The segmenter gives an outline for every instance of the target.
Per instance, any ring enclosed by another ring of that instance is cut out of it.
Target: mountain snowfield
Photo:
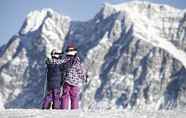
[[[76,42],[82,62],[88,70],[89,77],[87,84],[82,84],[82,91],[80,99],[81,108],[87,110],[106,110],[123,109],[146,110],[177,109],[186,109],[186,20],[186,10],[182,10],[165,5],[155,4],[148,2],[133,1],[116,5],[106,3],[101,10],[91,19],[87,21],[73,21],[68,17],[60,14],[50,9],[43,9],[40,11],[33,11],[28,14],[18,34],[12,37],[8,43],[0,48],[0,108],[41,108],[41,104],[44,94],[44,89],[46,77],[46,68],[45,61],[46,57],[50,55],[50,51],[54,48],[60,50],[64,49],[67,43],[72,40]]]

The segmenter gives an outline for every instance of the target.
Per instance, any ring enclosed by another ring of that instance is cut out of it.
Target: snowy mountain
[[[60,14],[50,9],[43,9],[40,11],[34,11],[28,14],[23,25],[18,34],[12,37],[6,45],[0,48],[0,104],[1,108],[39,108],[43,97],[45,78],[45,59],[53,48],[61,50],[65,47],[67,42],[72,40],[77,43],[78,48],[81,59],[84,64],[88,69],[89,79],[88,83],[82,87],[81,101],[81,106],[85,109],[129,109],[149,109],[153,110],[164,109],[186,109],[186,50],[186,10],[180,10],[170,6],[137,1],[130,2],[116,5],[106,4],[103,7],[93,18],[85,22],[77,21],[73,21],[68,17]]]

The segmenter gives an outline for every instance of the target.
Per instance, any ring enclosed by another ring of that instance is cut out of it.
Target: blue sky
[[[109,3],[116,4],[128,1],[131,1],[129,0],[1,0],[0,3],[0,46],[3,44],[7,43],[7,42],[12,36],[18,32],[26,16],[30,11],[38,9],[47,8],[51,8],[55,10],[64,15],[69,16],[74,20],[79,20],[84,21],[91,18],[99,11],[103,4],[104,3]],[[176,7],[181,9],[186,8],[186,0],[148,0],[153,2],[158,3],[168,4]]]

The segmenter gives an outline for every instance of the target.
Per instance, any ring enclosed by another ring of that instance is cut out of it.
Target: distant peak
[[[125,11],[127,9],[136,9],[147,8],[151,7],[157,9],[163,8],[164,10],[171,11],[179,10],[179,9],[172,6],[167,5],[163,4],[159,4],[147,1],[143,1],[136,0],[128,2],[127,2],[116,4],[112,4],[106,3],[104,6],[108,8],[108,7],[112,9],[115,9],[117,11]]]
[[[123,12],[127,14],[132,17],[136,17],[134,16],[137,15],[140,17],[145,17],[149,18],[151,17],[155,18],[163,16],[168,15],[176,17],[182,15],[183,10],[181,10],[171,6],[163,4],[159,4],[146,1],[129,1],[131,2],[127,2],[116,4],[105,3],[101,10],[100,11],[97,15],[97,17],[105,19],[113,14],[121,12]]]
[[[26,20],[25,20],[23,25],[20,31],[21,34],[27,34],[28,32],[32,32],[37,30],[43,23],[46,18],[60,17],[61,15],[50,8],[44,8],[40,10],[36,10],[32,11],[27,15]]]

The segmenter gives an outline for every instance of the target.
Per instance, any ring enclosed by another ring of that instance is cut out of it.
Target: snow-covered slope
[[[165,5],[154,4],[147,2],[132,1],[130,2],[116,5],[106,4],[103,7],[93,18],[85,22],[72,21],[69,17],[64,16],[50,9],[44,9],[40,11],[34,11],[29,14],[18,34],[12,37],[8,44],[0,49],[1,54],[0,61],[0,102],[1,108],[39,108],[43,97],[45,74],[45,65],[44,61],[46,57],[53,48],[57,48],[58,50],[62,50],[67,42],[72,40],[77,43],[82,62],[86,65],[89,73],[89,81],[86,85],[82,86],[81,105],[84,109],[131,109],[165,109],[180,108],[185,109],[186,99],[186,73],[185,69],[186,65],[186,14],[185,10],[181,10]]]
[[[1,110],[0,113],[0,117],[3,118],[61,118],[59,117],[64,118],[124,118],[122,117],[129,118],[137,118],[135,117],[142,118],[148,118],[146,117],[155,118],[184,118],[186,114],[185,112],[181,111],[128,111],[124,110],[106,111],[85,111],[75,110],[71,111],[61,110],[47,110],[29,109],[11,109],[7,110]]]

